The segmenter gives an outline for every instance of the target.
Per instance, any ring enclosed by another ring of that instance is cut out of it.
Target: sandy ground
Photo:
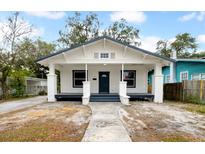
[[[62,125],[67,129],[71,128],[74,130],[75,128],[74,134],[66,134],[68,135],[67,141],[80,141],[82,138],[89,122],[91,114],[91,111],[89,107],[74,103],[66,102],[65,103],[61,102],[56,102],[58,103],[46,103],[32,107],[12,112],[3,114],[1,114],[0,121],[0,139],[4,131],[20,129],[26,125],[33,123],[40,124],[45,124],[48,122],[54,123],[58,123],[58,125]],[[72,135],[73,140],[68,138]],[[74,139],[76,135],[77,139]],[[68,126],[69,124],[69,128],[66,128]]]
[[[205,141],[205,116],[190,112],[187,111],[176,106],[171,105],[167,104],[159,104],[144,102],[134,102],[129,106],[122,106],[119,112],[120,117],[124,125],[128,131],[132,141]]]

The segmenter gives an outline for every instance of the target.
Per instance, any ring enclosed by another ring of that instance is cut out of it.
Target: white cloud
[[[198,21],[203,21],[205,17],[205,12],[200,12],[196,18]]]
[[[45,29],[41,27],[40,28],[38,27],[34,27],[33,30],[30,35],[32,36],[30,37],[39,37],[44,35],[45,31]]]
[[[27,12],[28,14],[33,16],[42,17],[55,20],[63,18],[66,14],[64,13],[66,12],[55,12],[43,11],[39,11],[41,12],[35,11],[37,12]]]
[[[141,44],[140,48],[153,52],[156,52],[157,43],[160,39],[161,41],[161,38],[156,36],[149,36],[145,37],[142,37],[141,40]]]
[[[180,21],[188,21],[196,17],[196,12],[192,12],[192,13],[187,14],[179,18]]]
[[[181,17],[179,17],[179,20],[183,22],[192,20],[193,19],[197,20],[198,21],[203,21],[205,18],[205,12],[201,11],[202,12],[192,12],[185,15]]]
[[[110,15],[111,21],[118,21],[123,18],[124,19],[128,22],[132,23],[136,23],[140,24],[145,22],[147,18],[145,14],[142,12],[136,12],[138,11],[133,12],[135,11],[131,12],[133,11],[127,12],[122,11],[120,12],[114,12]]]
[[[200,34],[202,35],[198,35],[197,40],[197,41],[201,43],[205,43],[205,34]]]

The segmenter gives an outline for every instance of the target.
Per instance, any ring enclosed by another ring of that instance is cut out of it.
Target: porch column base
[[[89,103],[89,101],[90,97],[82,97],[82,104],[84,105],[88,105]]]
[[[89,104],[90,96],[90,81],[84,81],[83,84],[83,91],[82,104],[84,105],[88,105]]]
[[[154,102],[157,103],[163,103],[163,75],[156,75],[152,76],[154,77]]]
[[[47,86],[48,90],[47,88],[47,94],[48,102],[55,102],[56,101],[55,96],[55,95],[57,92],[57,88],[56,83],[57,85],[56,77],[57,79],[57,75],[53,74],[48,74],[47,77]]]
[[[127,96],[127,82],[121,81],[120,80],[119,86],[119,90],[120,100],[122,104],[126,105],[130,105],[129,102],[129,96]]]
[[[129,96],[120,96],[120,100],[123,105],[130,105],[129,102]]]

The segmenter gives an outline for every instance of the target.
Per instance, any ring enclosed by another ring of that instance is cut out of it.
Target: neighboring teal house
[[[180,82],[184,80],[205,80],[205,59],[176,59],[175,58],[176,62],[174,66],[175,67],[174,70],[175,76],[174,74],[175,80],[175,82]],[[164,83],[169,83],[170,81],[170,66],[166,66],[162,68],[162,70],[164,77]],[[151,85],[152,83],[152,76],[154,73],[154,71],[150,71],[148,74],[148,84]]]

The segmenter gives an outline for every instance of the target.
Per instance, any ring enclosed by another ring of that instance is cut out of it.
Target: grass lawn
[[[165,103],[169,103],[171,105],[179,107],[188,111],[201,114],[205,115],[205,104],[194,104],[190,103],[176,102],[168,101]]]
[[[85,129],[87,128],[87,124],[86,124],[79,126],[72,123],[66,124],[61,122],[47,121],[43,123],[35,121],[36,122],[30,122],[25,124],[21,127],[16,129],[12,129],[1,131],[0,132],[0,141],[3,142],[7,141],[12,142],[23,142],[27,141],[31,142],[36,141],[44,141],[48,142],[52,141],[56,142],[57,141],[62,141],[60,142],[69,141],[76,142],[81,140],[84,134]]]
[[[134,102],[129,106],[122,106],[119,113],[122,121],[130,136],[132,141],[139,142],[145,141],[147,142],[151,142],[155,141],[160,142],[200,142],[205,141],[205,115],[196,114],[199,113],[204,114],[204,105],[189,104],[179,103],[165,103],[161,104],[142,102]],[[187,110],[191,111],[193,112],[188,112]]]
[[[183,108],[187,110],[188,111],[197,113],[201,114],[205,114],[205,105],[199,104],[186,104]]]
[[[81,141],[84,135],[86,129],[88,125],[90,116],[91,116],[91,111],[89,107],[78,104],[68,103],[63,103],[59,102],[57,103],[47,103],[39,105],[22,110],[17,111],[1,115],[0,120],[0,142],[30,142],[34,141],[39,142],[37,141],[54,142],[64,142],[66,141],[77,142]]]

